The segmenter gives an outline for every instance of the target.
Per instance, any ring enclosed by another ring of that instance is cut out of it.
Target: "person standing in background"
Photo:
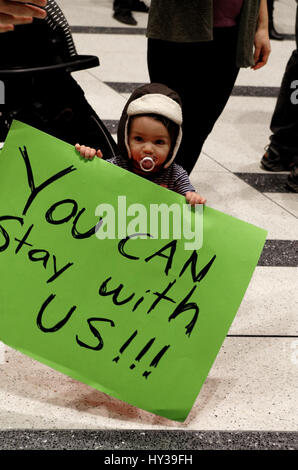
[[[267,0],[268,4],[268,8],[269,28],[269,35],[270,39],[277,40],[282,40],[284,39],[284,35],[277,32],[274,25],[274,1],[276,0]]]
[[[113,18],[125,24],[132,25],[137,25],[137,22],[133,16],[131,11],[143,12],[148,13],[149,9],[147,5],[143,1],[137,0],[114,0],[113,5],[114,14],[113,12]]]
[[[270,129],[273,133],[270,137],[270,142],[261,160],[262,168],[269,171],[290,171],[287,182],[288,188],[298,194],[298,0],[297,0],[296,15],[296,48],[292,53],[285,70],[274,112],[271,120]]]
[[[177,161],[189,174],[195,165],[205,141],[225,106],[234,86],[240,67],[251,67],[256,70],[264,66],[270,53],[270,44],[268,30],[267,0],[195,0],[191,2],[181,2],[181,0],[151,0],[147,29],[148,45],[147,57],[149,74],[151,82],[163,83],[178,93],[182,100],[184,121],[182,143],[177,156]]]

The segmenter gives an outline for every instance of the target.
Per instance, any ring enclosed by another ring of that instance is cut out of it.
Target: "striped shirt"
[[[148,180],[184,196],[186,192],[191,191],[195,192],[194,188],[190,182],[189,177],[186,171],[179,165],[173,162],[169,167],[158,172],[152,172],[144,173],[143,177]],[[133,172],[131,161],[127,160],[120,156],[117,156],[106,160],[106,161],[129,171]]]

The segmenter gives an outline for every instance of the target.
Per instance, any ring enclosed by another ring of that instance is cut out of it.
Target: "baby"
[[[180,165],[173,163],[182,139],[182,112],[180,98],[174,91],[161,84],[152,83],[138,88],[133,92],[125,106],[119,122],[117,137],[120,155],[107,160],[107,161],[139,175],[153,182],[185,196],[187,202],[193,206],[197,204],[204,204],[207,200],[198,194],[190,182],[187,172]],[[75,148],[85,159],[91,159],[95,156],[102,158],[102,152],[76,143]]]

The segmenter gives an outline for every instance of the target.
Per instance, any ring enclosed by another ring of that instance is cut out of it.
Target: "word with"
[[[188,302],[199,284],[195,284],[190,291],[178,305],[168,318],[169,322],[174,319],[184,312],[191,310],[195,312],[191,321],[186,326],[186,335],[190,335],[197,321],[199,313],[199,308],[197,304],[193,302]],[[192,281],[198,283],[204,279],[216,259],[215,254],[208,263],[197,273],[196,268],[198,256],[196,251],[194,250],[180,271],[179,278],[184,274],[189,265],[191,268]],[[132,293],[127,297],[121,300],[117,299],[124,285],[120,283],[117,287],[107,290],[108,283],[111,281],[112,277],[108,277],[101,285],[99,289],[99,295],[104,296],[112,296],[112,300],[114,304],[120,306],[129,302],[135,297],[135,293]],[[145,259],[145,263],[156,257],[155,256],[167,259],[165,270],[166,276],[171,268],[177,244],[177,240],[173,240],[157,251]],[[167,295],[171,288],[175,285],[177,280],[173,279],[162,292],[154,292],[150,294],[157,297],[153,302],[147,312],[147,314],[154,310],[161,300],[176,304],[175,300]],[[118,250],[120,254],[131,259],[141,259],[138,257],[129,255],[124,251],[124,247],[128,240],[134,236],[130,236],[125,239],[120,241],[118,245]],[[135,311],[144,300],[144,295],[150,292],[150,288],[137,300],[131,311]],[[166,250],[170,250],[169,255],[165,254]]]
[[[190,336],[195,325],[199,314],[199,308],[197,304],[193,302],[188,302],[198,286],[195,285],[185,297],[177,306],[168,319],[169,322],[176,318],[184,312],[195,311],[192,319],[185,327],[186,331],[186,335]],[[121,306],[131,301],[135,295],[135,293],[130,294],[129,296],[121,300],[117,299],[123,287],[123,284],[119,284],[118,286],[107,291],[107,284],[113,278],[109,277],[101,285],[99,289],[99,296],[112,296],[112,301],[114,305]],[[153,302],[147,312],[148,314],[155,309],[162,300],[176,304],[175,300],[167,295],[169,291],[177,281],[175,280],[170,282],[162,292],[152,292],[152,295],[158,297]],[[132,311],[135,311],[144,300],[144,296],[142,295],[133,306]]]
[[[146,233],[148,224],[151,236],[157,239],[168,239],[170,238],[181,239],[183,234],[184,239],[193,241],[184,243],[184,250],[199,249],[203,246],[203,204],[196,205],[193,210],[189,204],[183,204],[182,209],[178,203],[174,203],[169,206],[166,203],[149,205],[149,214],[147,207],[142,204],[136,203],[132,204],[127,207],[126,196],[118,196],[117,203],[117,210],[111,203],[103,203],[97,206],[94,215],[102,217],[96,231],[96,237],[101,240],[106,239],[123,239],[129,234],[137,232]],[[128,222],[130,216],[134,218]]]

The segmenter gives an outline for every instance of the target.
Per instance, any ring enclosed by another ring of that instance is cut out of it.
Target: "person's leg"
[[[298,193],[298,152],[296,152],[298,151],[292,152],[292,159],[290,165],[290,173],[288,177],[287,183],[289,188],[294,191]],[[297,60],[298,42],[298,7],[297,5],[296,14],[296,24],[295,28],[296,38],[296,58]],[[296,137],[297,135],[297,127],[296,129]],[[298,108],[298,101],[296,105]]]
[[[294,50],[287,64],[276,105],[272,118],[270,128],[272,132],[271,140],[272,144],[278,151],[280,155],[285,154],[298,152],[298,80],[298,50]]]
[[[114,0],[113,7],[114,12],[113,14],[113,18],[114,18],[120,22],[126,24],[131,25],[135,25],[138,23],[137,22],[133,16],[132,13],[133,4],[133,0]]]
[[[116,10],[123,9],[127,9],[131,10],[132,8],[133,0],[114,0],[113,5],[113,9]]]
[[[274,0],[267,0],[268,11],[269,27],[269,35],[270,39],[277,40],[282,40],[284,39],[284,35],[281,34],[276,31],[274,24]]]
[[[133,0],[132,3],[132,11],[148,13],[149,9],[149,8],[146,4],[146,3],[141,0]]]
[[[294,50],[287,64],[285,72],[282,81],[274,112],[271,120],[270,129],[272,133],[269,146],[261,161],[264,168],[271,171],[282,171],[288,169],[291,162],[294,156],[298,155],[298,79],[298,50]]]
[[[183,140],[175,161],[186,169],[188,173],[192,171],[207,137],[224,108],[230,95],[237,76],[238,70],[235,65],[237,34],[236,28],[218,28],[215,32],[214,41],[195,43],[174,43],[148,39],[148,67],[151,82],[158,82],[163,83],[176,91],[182,99],[183,119]]]

